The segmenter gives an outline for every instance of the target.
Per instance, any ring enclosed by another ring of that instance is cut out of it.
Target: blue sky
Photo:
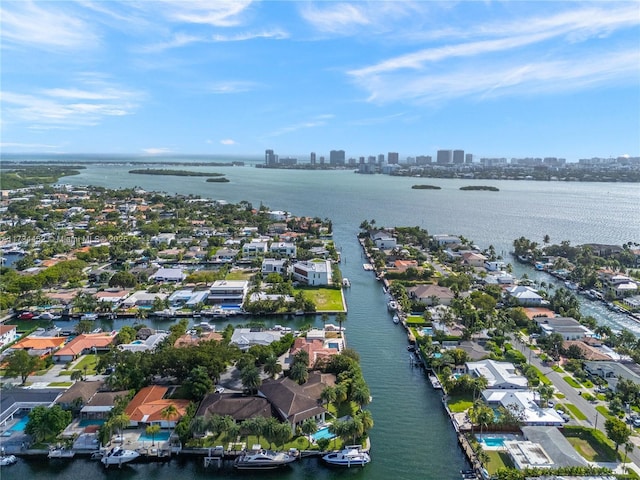
[[[6,152],[157,154],[262,154],[266,148],[306,161],[311,150],[326,156],[331,149],[345,149],[348,158],[397,151],[401,156],[435,155],[437,149],[462,149],[479,157],[558,156],[570,161],[597,156],[640,155],[640,2],[473,1],[357,2],[139,0],[135,1],[1,1],[1,147]]]

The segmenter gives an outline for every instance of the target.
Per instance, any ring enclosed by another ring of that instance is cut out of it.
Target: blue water
[[[328,343],[328,347],[331,348],[338,349],[339,347],[339,343],[335,343],[331,342],[332,343]]]
[[[151,435],[147,435],[146,432],[140,435],[138,440],[141,441],[153,441],[155,438],[155,441],[164,441],[168,440],[170,436],[170,432],[168,431],[161,431],[157,433],[153,436],[153,439]]]
[[[422,329],[422,333],[425,335],[433,336],[433,328],[431,327],[425,327]]]
[[[316,441],[320,439],[331,439],[335,438],[335,435],[329,432],[329,427],[325,427],[310,436]]]
[[[84,419],[80,420],[78,425],[81,427],[85,427],[95,425],[103,425],[105,422],[105,420],[99,419]]]
[[[11,426],[10,431],[18,431],[23,432],[29,420],[28,416],[24,416],[26,417],[21,418],[18,423],[16,423],[12,428]]]
[[[482,437],[480,441],[486,445],[488,447],[504,447],[504,443],[505,439],[504,438],[494,437]]]

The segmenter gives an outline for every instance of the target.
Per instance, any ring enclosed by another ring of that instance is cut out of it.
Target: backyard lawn
[[[342,291],[339,289],[317,288],[319,289],[294,289],[294,295],[301,291],[306,299],[312,300],[315,304],[318,312],[325,311],[336,311],[340,312],[344,311],[343,304]]]
[[[489,473],[493,475],[501,468],[513,468],[513,464],[510,459],[508,453],[504,451],[489,450],[485,450],[485,452],[488,456],[489,460],[486,465],[486,468]]]
[[[86,367],[86,374],[93,375],[97,373],[95,369],[99,359],[99,355],[89,354],[84,356],[77,362],[73,368],[73,370],[80,370],[84,373]]]
[[[602,433],[603,438],[601,439],[594,437],[590,429],[576,428],[565,428],[562,433],[572,445],[583,457],[589,461],[600,462],[613,462],[617,461],[615,450],[610,445],[606,443],[607,441]]]

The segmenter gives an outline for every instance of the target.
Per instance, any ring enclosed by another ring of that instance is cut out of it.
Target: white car
[[[224,392],[225,391],[224,387],[218,386],[216,386],[215,391],[215,393],[220,393],[220,394]]]
[[[548,400],[547,402],[547,406],[550,408],[553,408],[555,404],[556,403],[552,400]]]

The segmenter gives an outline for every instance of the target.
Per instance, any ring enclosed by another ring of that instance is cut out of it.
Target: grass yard
[[[603,433],[597,432],[595,433],[601,437],[594,436],[593,431],[582,427],[572,428],[565,427],[562,431],[563,434],[572,445],[576,451],[580,453],[585,459],[595,462],[613,462],[617,461],[615,450],[608,442]]]
[[[96,366],[99,360],[99,355],[89,354],[84,356],[77,362],[73,368],[73,370],[80,370],[84,372],[86,367],[86,374],[92,375],[96,374]]]
[[[449,397],[447,404],[449,408],[452,412],[457,413],[463,412],[470,408],[473,404],[473,400],[471,395],[463,396],[453,396],[453,395]]]
[[[316,306],[317,312],[328,311],[332,311],[343,312],[344,310],[342,291],[338,289],[319,288],[315,289],[310,288],[308,289],[294,289],[294,297],[300,290],[303,294],[305,299],[312,300]]]
[[[255,274],[255,272],[247,271],[233,271],[228,273],[225,277],[226,280],[250,280]]]
[[[580,385],[573,377],[569,376],[564,376],[563,378],[568,384],[574,388],[580,388]]]
[[[491,450],[485,450],[485,452],[488,456],[489,460],[485,467],[491,475],[495,474],[499,469],[506,468],[515,468],[509,457],[507,452]]]
[[[73,382],[52,382],[47,385],[50,387],[69,387],[73,385],[75,383]]]
[[[531,365],[531,369],[532,367],[535,371],[541,383],[547,385],[552,385],[552,382],[539,370],[535,367],[536,366]]]
[[[406,323],[409,325],[424,325],[426,322],[424,318],[425,317],[414,315],[409,315],[406,319]]]
[[[587,418],[575,405],[568,403],[567,404],[563,404],[563,407],[565,407],[573,417],[579,420],[583,421],[587,419]]]

